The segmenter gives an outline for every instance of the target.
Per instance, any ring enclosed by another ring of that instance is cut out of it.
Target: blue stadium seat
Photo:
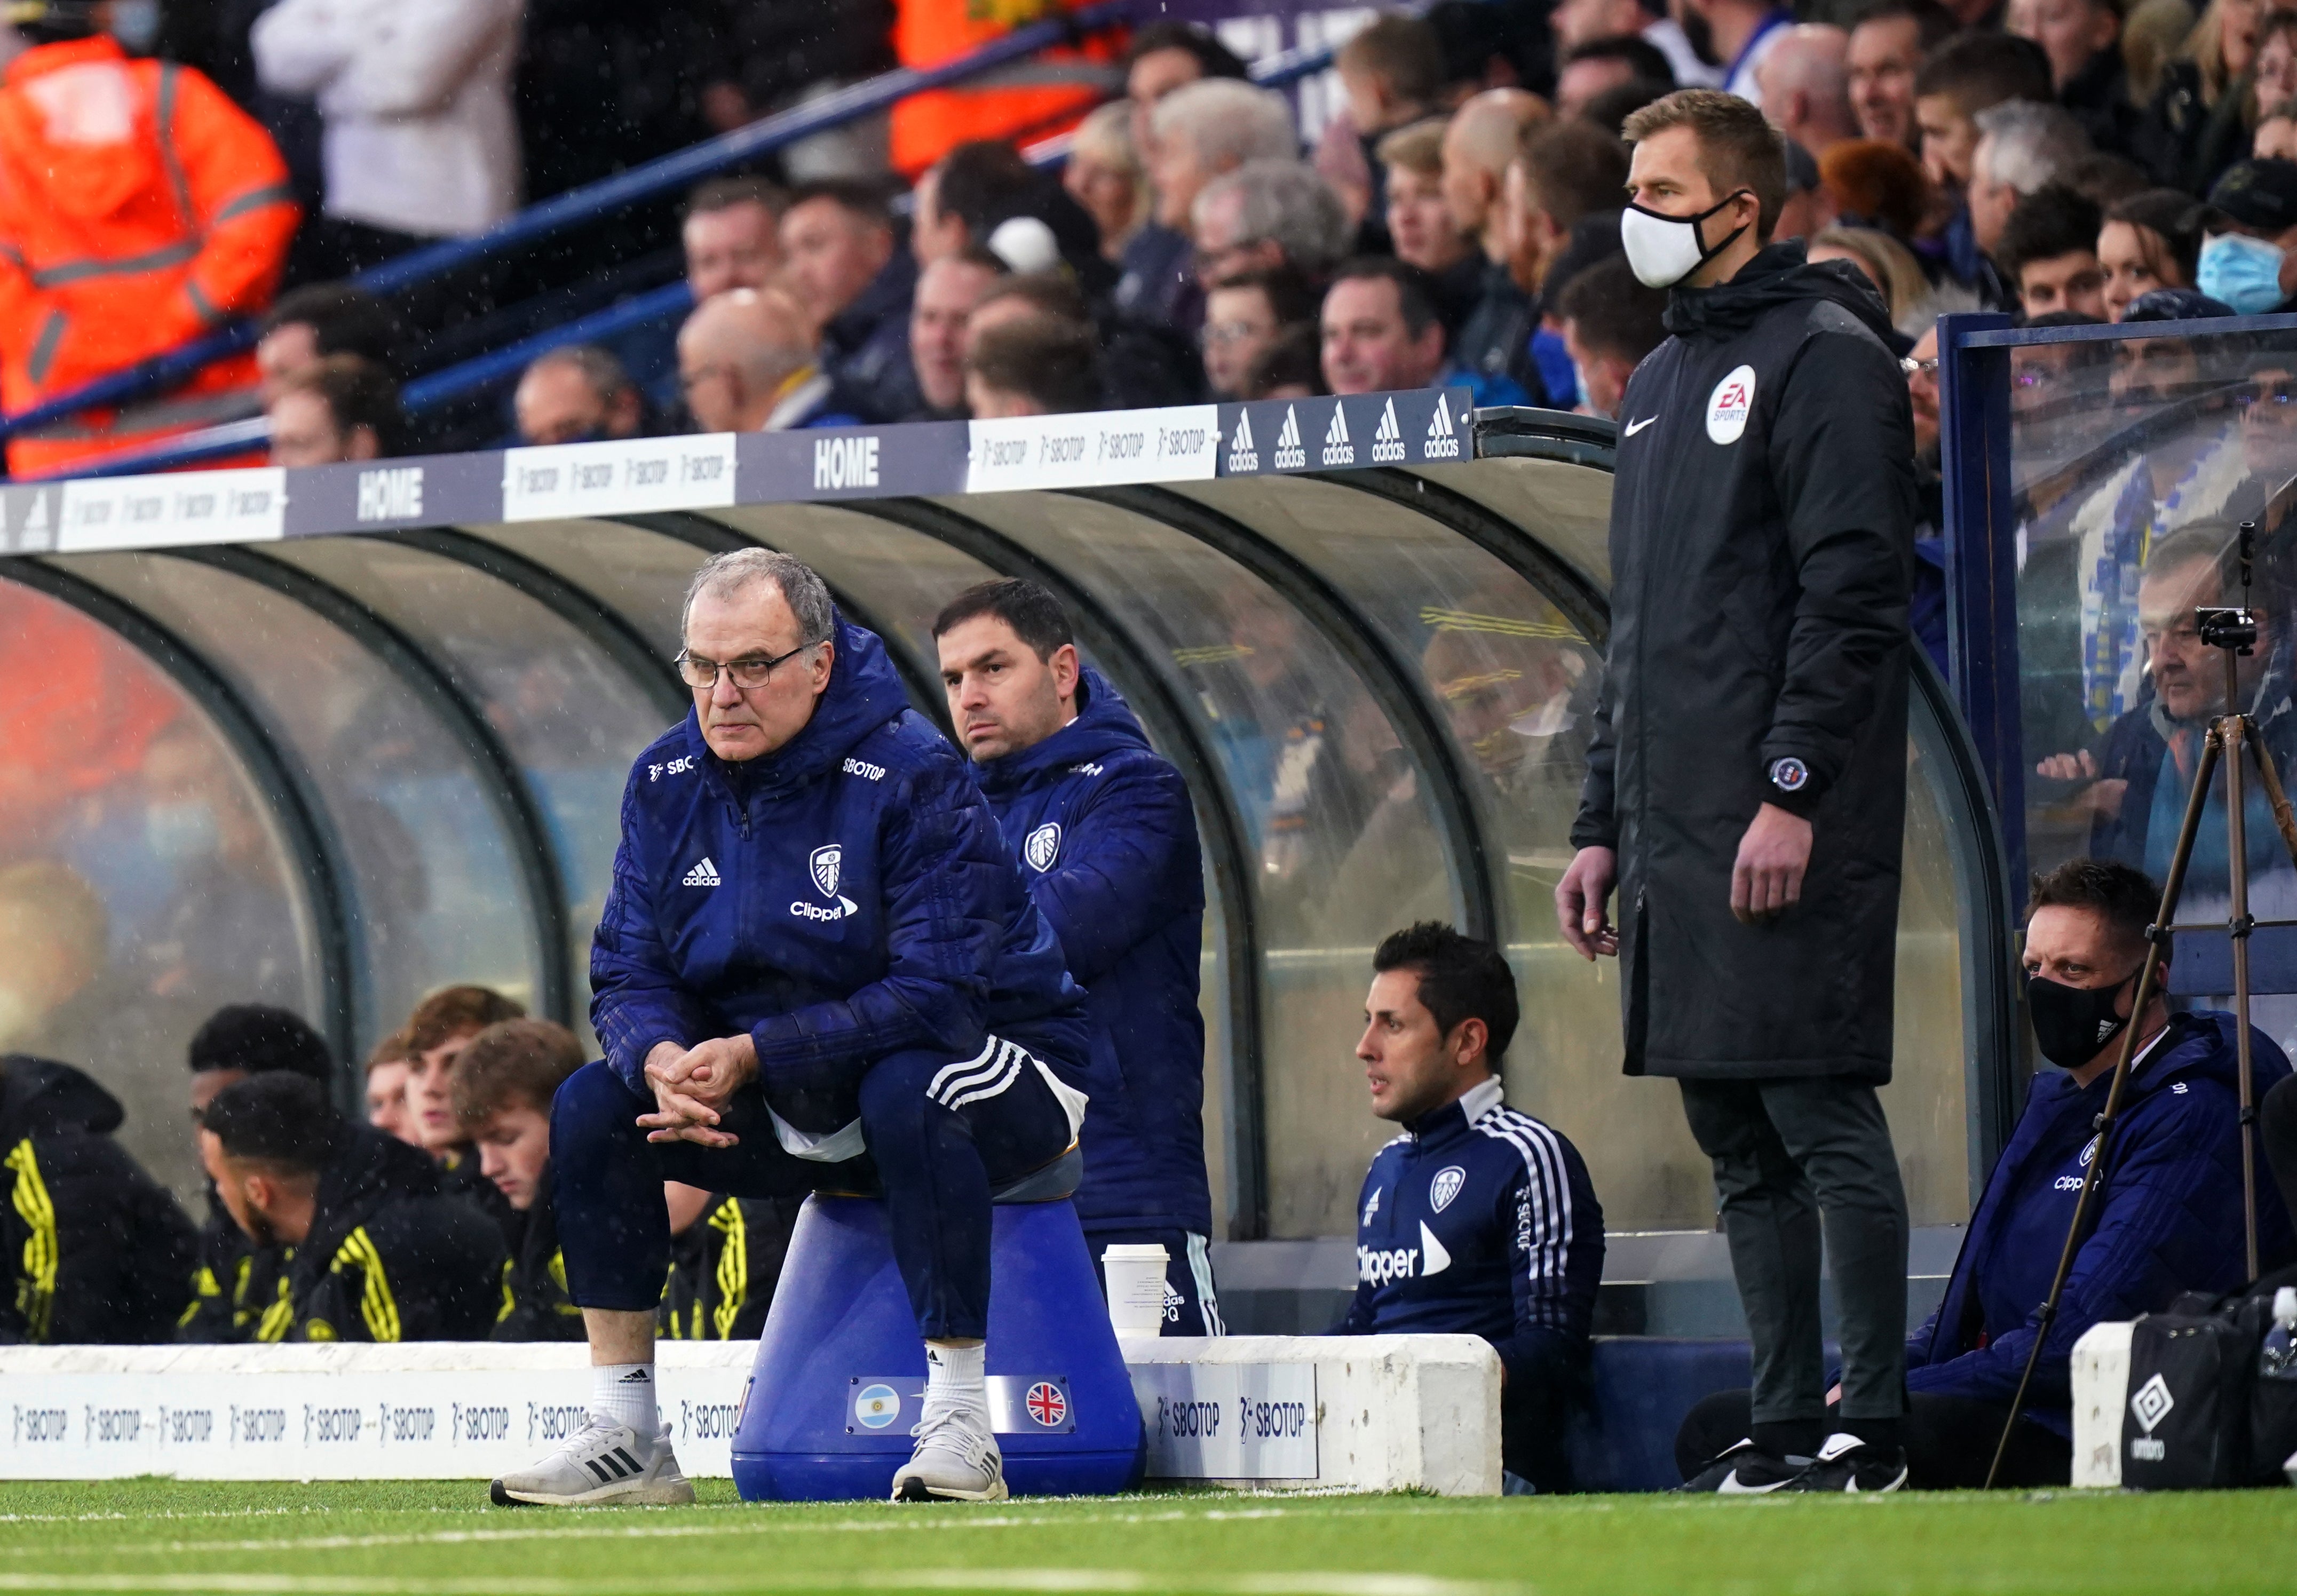
[[[911,1448],[926,1369],[907,1296],[892,1256],[883,1204],[865,1197],[814,1195],[802,1210],[763,1334],[732,1448],[732,1475],[745,1501],[881,1499]],[[992,1410],[1009,1489],[1016,1494],[1111,1494],[1138,1483],[1146,1457],[1141,1418],[1069,1195],[1075,1184],[1074,1156],[997,1195],[992,1233],[992,1287],[987,1363]]]
[[[1574,1424],[1569,1444],[1575,1485],[1585,1492],[1653,1492],[1671,1489],[1681,1483],[1673,1446],[1683,1420],[1698,1402],[1715,1392],[1749,1387],[1751,1381],[1751,1348],[1742,1340],[1645,1337],[1596,1337],[1593,1354],[1593,1410]],[[1824,1351],[1830,1369],[1839,1362],[1839,1346],[1830,1341]]]

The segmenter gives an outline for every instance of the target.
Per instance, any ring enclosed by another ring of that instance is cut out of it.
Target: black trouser
[[[1526,1376],[1508,1378],[1502,1394],[1503,1467],[1507,1473],[1526,1481],[1538,1495],[1569,1492],[1573,1487],[1565,1436],[1574,1410],[1583,1405],[1587,1387],[1582,1376],[1544,1380]]]
[[[1680,1082],[1691,1130],[1713,1165],[1734,1274],[1753,1345],[1753,1419],[1762,1424],[1815,1424],[1826,1413],[1821,1296],[1822,1258],[1831,1266],[1836,1287],[1843,1360],[1841,1412],[1849,1429],[1860,1419],[1891,1420],[1903,1414],[1908,1223],[1903,1189],[1884,1114],[1873,1087],[1838,1077],[1801,1077],[1753,1081],[1684,1080]]]
[[[1902,1430],[1911,1489],[1982,1489],[2007,1417],[2007,1407],[1964,1398],[1920,1392],[1912,1394]],[[1716,1393],[1698,1403],[1685,1418],[1675,1443],[1677,1465],[1686,1480],[1725,1450],[1749,1437],[1751,1426],[1750,1392],[1739,1390]],[[2013,1433],[1998,1485],[2024,1488],[2069,1485],[2071,1443],[2039,1424],[2021,1417]]]

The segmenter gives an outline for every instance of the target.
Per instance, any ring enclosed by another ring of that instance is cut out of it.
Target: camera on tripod
[[[2254,612],[2244,607],[2198,607],[2194,614],[2201,640],[2206,646],[2236,651],[2243,656],[2252,654],[2259,637],[2259,621]]]

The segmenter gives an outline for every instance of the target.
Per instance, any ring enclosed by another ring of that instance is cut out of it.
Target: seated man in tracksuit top
[[[2067,1484],[2071,1471],[2071,1347],[2093,1324],[2162,1311],[2185,1291],[2222,1294],[2245,1284],[2245,1237],[2235,1016],[2221,1012],[2170,1013],[2159,990],[2134,1021],[2129,1008],[2161,891],[2142,873],[2120,862],[2077,858],[2037,880],[2030,894],[2024,952],[2029,1006],[2039,1052],[2055,1066],[2035,1074],[2024,1111],[1988,1177],[1938,1311],[1907,1342],[1906,1485],[1949,1490],[1983,1486],[2028,1358],[2086,1174],[2098,1154],[2095,1127],[2127,1032],[2136,1031],[2136,1051],[2088,1222],[1996,1484],[2019,1488]],[[1749,1434],[1749,1393],[1718,1393],[1692,1408],[1675,1445],[1687,1476],[1708,1459],[1718,1471],[1745,1459],[1733,1441]],[[2297,1255],[2287,1212],[2269,1181],[2260,1179],[2260,1264],[2268,1273]],[[2262,1032],[2252,1030],[2252,1077],[2260,1095],[2292,1075],[2283,1054]]]
[[[909,703],[879,638],[837,619],[819,577],[788,555],[746,548],[707,561],[688,592],[680,662],[695,712],[638,757],[626,791],[612,884],[592,948],[593,1023],[607,1052],[559,1090],[551,1119],[555,1197],[571,1297],[583,1309],[594,1370],[591,1423],[540,1463],[495,1481],[493,1500],[566,1505],[693,1500],[658,1421],[653,1367],[657,1312],[671,1251],[664,1181],[739,1197],[783,1197],[812,1189],[883,1189],[893,1252],[926,1347],[927,1384],[915,1453],[891,1478],[897,1499],[1000,1500],[1006,1493],[984,1381],[992,1191],[1058,1160],[1076,1143],[1092,1057],[1083,1000],[960,754]]]
[[[1167,1254],[1165,1333],[1186,1337],[1223,1333],[1207,1251],[1212,1218],[1202,1124],[1205,1030],[1198,1003],[1204,895],[1198,834],[1189,791],[1178,769],[1154,753],[1125,700],[1098,673],[1081,665],[1068,618],[1052,596],[1033,582],[1009,578],[978,584],[954,597],[933,623],[952,721],[1038,906],[1059,938],[1071,976],[1086,988],[1095,1045],[1117,1065],[1112,1091],[1096,1095],[1081,1138],[1086,1172],[1074,1201],[1097,1269],[1107,1245],[1162,1244]]]
[[[506,1204],[512,1220],[504,1231],[510,1254],[502,1273],[501,1303],[491,1337],[497,1341],[554,1341],[583,1339],[581,1314],[567,1296],[564,1260],[558,1240],[550,1161],[549,1113],[557,1089],[587,1061],[580,1041],[566,1028],[547,1020],[521,1017],[495,1022],[468,1040],[454,1064],[449,1093],[458,1131],[475,1151],[479,1168]]]
[[[1335,1334],[1441,1332],[1482,1335],[1502,1360],[1503,1458],[1509,1493],[1552,1493],[1569,1488],[1563,1425],[1586,1386],[1592,1320],[1603,1267],[1602,1212],[1577,1148],[1550,1126],[1505,1105],[1495,1068],[1519,1020],[1513,975],[1495,947],[1427,921],[1391,934],[1379,945],[1358,1057],[1364,1061],[1375,1115],[1402,1124],[1403,1133],[1375,1155],[1359,1203],[1357,1293]]]

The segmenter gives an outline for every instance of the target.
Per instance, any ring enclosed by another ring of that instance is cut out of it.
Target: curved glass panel
[[[634,760],[664,727],[647,694],[574,627],[539,602],[481,571],[407,545],[358,537],[285,541],[270,551],[353,596],[411,638],[448,670],[465,696],[475,703],[517,763],[537,808],[549,827],[568,910],[569,961],[578,1026],[587,1028],[589,947],[611,878],[622,793]]]
[[[400,1023],[424,993],[457,981],[488,984],[532,1006],[541,962],[535,914],[484,776],[452,734],[405,684],[349,636],[285,596],[210,566],[162,555],[106,555],[76,558],[74,571],[119,595],[185,639],[227,675],[306,771],[325,803],[352,875],[353,970],[361,980],[357,1044],[363,1050]]]
[[[1445,465],[1414,469],[1412,473],[1486,506],[1561,558],[1602,591],[1611,586],[1608,539],[1611,483],[1610,471],[1555,460],[1502,457],[1477,461],[1472,466]]]
[[[1161,654],[1227,771],[1256,858],[1257,919],[1262,941],[1263,1111],[1267,1126],[1266,1197],[1272,1237],[1349,1235],[1366,1159],[1389,1132],[1364,1112],[1362,1074],[1354,1059],[1371,950],[1390,925],[1395,884],[1432,884],[1428,900],[1451,918],[1460,914],[1459,873],[1425,784],[1395,727],[1348,662],[1283,596],[1226,556],[1173,529],[1113,506],[1047,493],[967,498],[953,507],[995,526],[1093,592],[1145,647]],[[1380,861],[1379,884],[1350,861]]]
[[[0,1044],[83,1067],[126,1106],[122,1145],[185,1201],[196,1200],[204,1181],[185,1115],[185,1049],[193,1032],[218,1007],[252,1000],[285,1008],[324,1027],[319,955],[310,905],[270,805],[218,728],[166,673],[114,633],[61,602],[0,579]]]
[[[618,522],[595,520],[496,524],[463,529],[541,564],[620,614],[669,662],[681,647],[679,627],[684,596],[692,575],[705,555],[687,542]]]

